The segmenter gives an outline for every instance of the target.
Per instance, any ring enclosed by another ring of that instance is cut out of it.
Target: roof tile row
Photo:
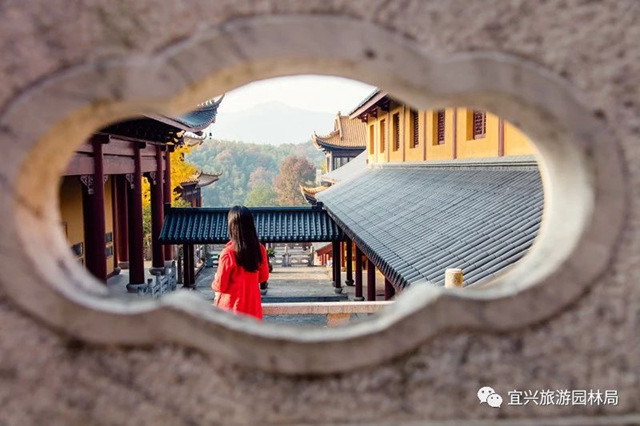
[[[523,256],[532,244],[538,231],[542,215],[543,199],[542,185],[537,165],[504,165],[486,166],[397,167],[369,169],[350,180],[318,193],[317,197],[335,220],[392,282],[400,288],[422,280],[442,286],[446,268],[462,268],[465,274],[465,285],[476,283],[497,273]]]
[[[319,208],[307,207],[264,207],[250,209],[253,214],[257,232],[261,241],[266,242],[292,242],[335,241],[343,239],[343,233],[325,211]],[[166,244],[181,244],[224,243],[229,240],[227,224],[227,217],[229,208],[169,208],[165,214],[165,219],[159,241]]]

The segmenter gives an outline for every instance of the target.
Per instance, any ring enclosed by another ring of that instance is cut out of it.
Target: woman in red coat
[[[230,241],[220,254],[218,268],[212,286],[215,293],[214,303],[217,307],[236,313],[252,316],[258,319],[262,320],[262,308],[259,284],[268,280],[269,274],[266,250],[259,242],[252,214],[246,207],[236,206],[230,209],[228,216],[228,226]]]

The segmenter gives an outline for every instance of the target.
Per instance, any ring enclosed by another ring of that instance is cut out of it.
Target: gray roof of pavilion
[[[342,240],[344,236],[341,230],[325,211],[317,207],[308,207],[259,207],[251,208],[259,238],[264,242],[294,242],[337,241]],[[227,215],[230,208],[170,208],[165,211],[165,218],[159,241],[166,244],[183,244],[224,243],[228,241]]]
[[[335,185],[316,195],[330,215],[398,289],[420,281],[443,286],[445,269],[460,268],[464,271],[465,285],[470,285],[493,276],[522,257],[532,244],[539,228],[543,205],[543,190],[538,168],[533,157],[496,161],[452,162],[388,165],[371,168],[349,180]]]

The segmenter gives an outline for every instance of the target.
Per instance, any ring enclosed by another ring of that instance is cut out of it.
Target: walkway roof
[[[524,159],[495,161],[405,164],[379,166],[370,168],[349,180],[335,185],[317,194],[317,198],[332,217],[397,288],[420,282],[443,285],[445,269],[450,268],[463,268],[466,286],[493,276],[522,257],[532,244],[539,228],[543,205],[543,190],[538,168],[532,156]]]
[[[303,206],[305,207],[262,207],[250,208],[253,215],[259,237],[262,242],[294,242],[337,241],[343,239],[343,233],[326,212],[320,208]],[[227,215],[230,208],[168,208],[165,212],[165,218],[159,241],[166,244],[183,244],[224,243],[228,241]]]

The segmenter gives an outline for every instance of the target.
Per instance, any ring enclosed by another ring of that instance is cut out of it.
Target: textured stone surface
[[[433,420],[553,417],[558,424],[584,415],[623,416],[629,424],[640,422],[640,280],[640,147],[640,47],[640,3],[631,0],[598,2],[558,1],[534,2],[521,1],[451,2],[393,1],[195,1],[191,2],[64,0],[0,1],[0,82],[0,115],[25,90],[70,66],[133,53],[151,53],[225,21],[244,16],[302,13],[346,15],[378,24],[419,40],[424,50],[440,55],[481,50],[504,52],[532,60],[566,79],[581,91],[584,100],[611,130],[624,149],[625,176],[633,193],[622,244],[606,274],[590,291],[559,315],[527,329],[501,334],[474,332],[443,333],[413,352],[392,361],[347,373],[322,376],[283,376],[238,367],[179,346],[159,345],[147,348],[91,347],[55,331],[16,308],[5,296],[0,296],[0,425],[236,424],[376,422],[388,424],[429,419]],[[621,400],[617,407],[504,407],[495,411],[478,404],[474,393],[483,385],[493,385],[501,394],[513,389],[618,388]],[[2,241],[0,256],[6,256],[12,242]],[[2,281],[11,280],[11,271],[3,270]],[[610,418],[610,424],[622,424],[622,418]],[[539,419],[530,424],[547,423]]]

